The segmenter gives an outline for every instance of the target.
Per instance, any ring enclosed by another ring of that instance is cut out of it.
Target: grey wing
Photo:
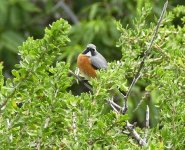
[[[96,55],[91,57],[91,62],[92,66],[96,69],[106,69],[107,67],[107,62],[105,58],[99,53],[97,51]]]

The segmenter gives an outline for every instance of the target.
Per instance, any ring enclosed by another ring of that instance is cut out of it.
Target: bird
[[[88,44],[86,48],[83,52],[78,55],[77,61],[77,65],[79,69],[81,74],[88,80],[91,80],[89,79],[97,77],[97,72],[95,71],[102,69],[107,69],[108,65],[106,60],[97,50],[95,45],[93,44]]]
[[[88,44],[86,48],[83,52],[78,55],[77,60],[77,67],[79,68],[80,74],[87,79],[83,81],[88,81],[86,83],[92,87],[88,82],[92,78],[96,78],[97,76],[97,70],[103,69],[107,70],[108,69],[108,65],[107,61],[97,50],[95,45],[93,44]],[[118,89],[108,89],[108,93],[109,92],[111,96],[113,101],[118,104],[121,103],[122,99],[123,99],[121,94]],[[110,110],[110,106],[106,106],[103,112],[108,112]],[[110,84],[109,86],[111,86]]]
[[[92,78],[96,78],[97,76],[97,70],[104,69],[108,69],[108,65],[107,61],[97,50],[95,45],[93,44],[88,44],[86,48],[83,52],[78,55],[77,61],[77,65],[82,76],[88,81]],[[123,97],[119,90],[117,89],[110,89],[108,90],[112,96],[114,102],[116,102],[118,104],[122,102]]]

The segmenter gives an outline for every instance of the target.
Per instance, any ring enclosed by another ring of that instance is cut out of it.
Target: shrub
[[[68,34],[70,26],[65,20],[61,19],[55,22],[48,28],[46,28],[43,39],[34,40],[33,38],[29,38],[19,49],[19,53],[21,57],[20,64],[16,65],[16,69],[12,71],[14,78],[5,80],[2,74],[2,64],[0,64],[0,95],[1,103],[0,130],[0,144],[2,149],[23,149],[27,148],[34,149],[114,149],[141,149],[135,138],[133,138],[124,131],[128,129],[128,121],[133,114],[131,98],[128,99],[128,113],[123,115],[111,110],[107,101],[110,97],[109,90],[118,88],[127,93],[129,86],[129,81],[133,78],[149,44],[152,37],[153,31],[156,25],[152,23],[148,26],[145,21],[150,13],[150,9],[142,9],[142,16],[138,19],[134,20],[134,28],[124,27],[118,22],[117,27],[121,34],[118,44],[122,51],[122,59],[118,62],[110,62],[107,71],[100,71],[102,77],[89,81],[93,86],[93,94],[89,93],[82,93],[78,96],[74,96],[68,89],[72,86],[74,77],[69,76],[70,68],[70,64],[63,62],[55,62],[56,57],[63,54],[63,48],[69,43]],[[154,127],[149,129],[148,142],[145,149],[183,149],[185,128],[184,130],[184,96],[185,71],[184,58],[185,53],[183,45],[185,44],[184,37],[185,26],[179,27],[175,27],[170,24],[175,13],[170,11],[163,21],[156,40],[141,72],[141,78],[139,81],[143,86],[151,98],[147,102],[144,93],[142,100],[150,106],[150,112],[159,110],[159,123]],[[136,127],[135,130],[142,138],[146,132],[143,128]],[[150,118],[157,117],[158,113],[153,113]],[[158,127],[163,124],[163,129]],[[110,111],[104,111],[109,108]],[[185,19],[182,19],[183,24]],[[143,113],[146,113],[144,108]]]

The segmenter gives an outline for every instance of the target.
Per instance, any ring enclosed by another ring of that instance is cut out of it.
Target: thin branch
[[[134,112],[136,112],[137,109],[138,111],[138,109],[144,101],[144,99],[141,99],[139,103],[138,103],[136,107],[133,111]]]
[[[123,106],[122,111],[123,114],[125,114],[128,108],[128,103],[127,105],[128,98],[131,92],[132,88],[139,79],[141,76],[141,75],[140,73],[137,77],[135,76],[132,83],[131,84],[127,93],[125,97]]]
[[[91,87],[91,86],[84,82],[84,80],[82,79],[77,75],[70,70],[69,69],[69,73],[72,75],[78,80],[82,83],[83,83],[85,87],[86,87],[92,92],[93,91]]]
[[[78,24],[79,22],[78,18],[76,16],[72,10],[65,4],[64,0],[59,1],[53,8],[52,11],[54,11],[60,7],[66,12],[71,19],[74,24]]]
[[[110,104],[110,106],[115,108],[116,110],[116,112],[120,112],[121,108],[122,107],[117,104],[112,100],[107,100],[108,104]]]
[[[149,128],[149,106],[147,104],[146,115],[146,128]]]
[[[111,102],[110,105],[116,113],[120,113],[119,112]]]
[[[127,103],[128,97],[129,97],[133,87],[141,76],[141,70],[142,70],[144,66],[145,60],[150,53],[151,51],[151,49],[155,39],[156,39],[158,31],[159,28],[165,12],[167,7],[168,2],[167,0],[163,7],[163,9],[162,11],[159,19],[155,30],[149,46],[145,53],[143,58],[139,66],[139,68],[133,79],[128,91],[125,97],[123,94],[123,96],[125,101],[123,106],[122,108],[118,105],[112,101],[110,100],[107,101],[110,105],[115,111],[116,113],[125,114],[127,110]],[[127,120],[126,124],[126,128],[129,132],[122,132],[125,134],[129,135],[129,133],[133,136],[134,139],[138,142],[140,146],[146,146],[147,144],[147,140],[146,140],[148,135],[149,123],[149,108],[147,104],[146,115],[146,128],[145,137],[143,138],[140,136],[134,128],[134,125],[129,123]],[[118,110],[118,109],[122,110],[121,112],[119,111]]]
[[[144,101],[149,95],[149,92],[147,90],[144,95],[140,101],[137,105],[135,109],[134,108],[133,112],[136,112],[137,109],[138,111],[138,109]]]
[[[146,139],[142,139],[139,134],[138,134],[134,128],[135,126],[135,124],[130,124],[127,120],[126,127],[127,128],[129,132],[125,131],[122,131],[122,133],[128,135],[132,135],[134,138],[139,144],[139,145],[144,146],[148,145],[147,144]],[[116,113],[120,113],[122,112],[118,111],[118,109],[121,110],[121,107],[112,101],[110,100],[108,100],[108,102],[113,109]],[[148,115],[147,116],[148,118]]]
[[[141,74],[136,75],[138,76],[134,76],[134,78],[131,84],[125,97],[125,99],[128,99],[128,97],[130,94],[133,86],[134,86],[141,76]],[[140,72],[140,71],[139,70],[139,72]]]
[[[146,58],[147,58],[150,53],[152,49],[153,44],[157,36],[159,28],[161,24],[164,14],[165,14],[168,3],[168,2],[167,0],[163,7],[161,14],[156,27],[154,31],[153,36],[150,42],[149,46],[145,52],[142,60],[139,66],[139,68],[134,77],[128,91],[126,95],[124,104],[123,105],[123,109],[122,107],[123,115],[127,110],[127,102],[128,98],[130,95],[132,91],[133,86],[135,85],[139,78],[140,78],[141,74],[140,74],[144,66]]]
[[[23,79],[21,79],[23,80],[18,83],[16,84],[18,85],[14,86],[14,88],[12,92],[9,94],[11,95],[9,95],[5,98],[3,102],[0,106],[0,114],[1,112],[5,107],[9,99],[13,97],[16,92],[16,90],[21,86],[21,82],[22,84],[27,77],[27,74],[26,77]]]
[[[126,131],[122,131],[121,133],[128,135],[130,135],[130,132]]]
[[[146,113],[146,125],[145,123],[146,128],[144,140],[147,141],[148,132],[149,128],[149,114],[150,114],[149,110],[149,106],[147,104]]]
[[[133,137],[139,144],[141,146],[146,146],[147,144],[145,140],[141,138],[139,134],[138,134],[134,128],[134,126],[127,121],[126,126],[126,127]]]

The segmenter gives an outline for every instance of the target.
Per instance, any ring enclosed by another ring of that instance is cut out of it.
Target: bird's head
[[[86,48],[82,53],[83,54],[90,57],[93,56],[95,56],[97,51],[96,48],[97,47],[93,44],[88,44]]]

